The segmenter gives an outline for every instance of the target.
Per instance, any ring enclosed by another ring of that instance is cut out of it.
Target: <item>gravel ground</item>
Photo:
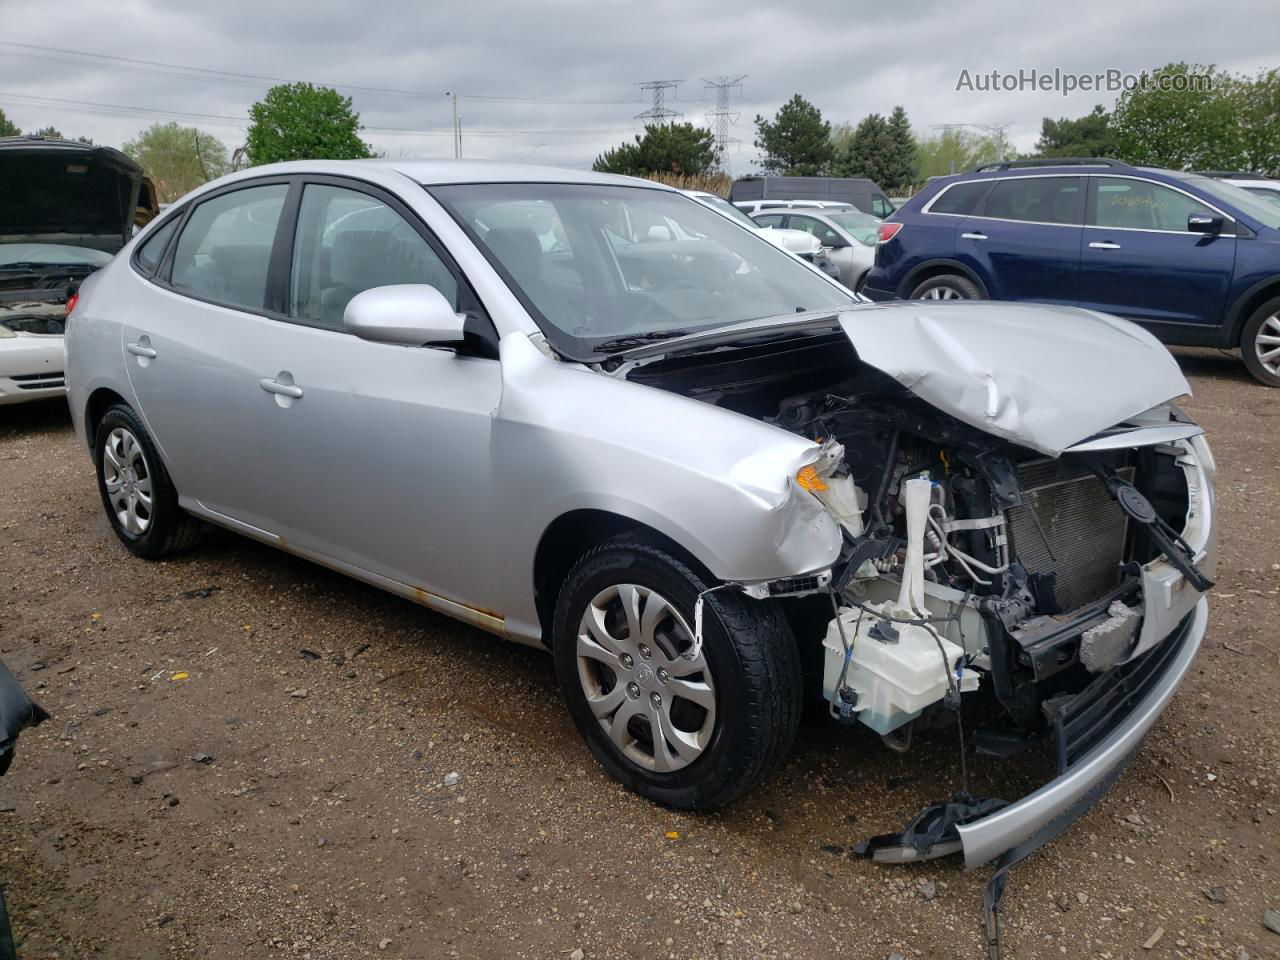
[[[228,534],[214,534],[195,552],[158,565],[131,558],[108,532],[86,457],[60,403],[0,408],[0,599],[0,654],[54,718],[22,738],[14,768],[0,783],[0,868],[22,958],[487,957],[856,958],[981,957],[984,869],[967,873],[952,859],[908,867],[879,867],[847,856],[853,842],[901,827],[908,815],[959,786],[953,730],[921,736],[905,757],[886,750],[875,737],[808,720],[793,757],[777,777],[723,815],[669,813],[624,791],[595,767],[560,704],[550,660],[288,556]],[[1280,957],[1280,937],[1263,927],[1264,910],[1280,906],[1280,644],[1273,629],[1280,590],[1280,394],[1251,383],[1237,362],[1207,351],[1181,354],[1197,395],[1186,406],[1209,430],[1218,462],[1224,548],[1209,633],[1189,679],[1123,779],[1061,839],[1015,870],[1005,902],[1006,954],[1018,957]],[[1046,772],[1042,757],[973,764],[974,791],[1014,796]]]

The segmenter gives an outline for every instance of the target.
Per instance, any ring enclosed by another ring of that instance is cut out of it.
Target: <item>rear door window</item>
[[[1167,187],[1149,181],[1109,177],[1099,177],[1096,182],[1092,224],[1100,227],[1187,232],[1187,217],[1193,214],[1216,216],[1216,212],[1187,195]]]
[[[774,214],[760,215],[754,218],[755,223],[761,227],[772,228],[778,228],[782,226],[784,219],[784,215]]]
[[[170,283],[176,289],[213,302],[254,311],[264,310],[271,252],[277,226],[288,190],[288,184],[272,184],[238,190],[211,198],[195,207],[177,240]]]
[[[840,245],[842,240],[837,231],[825,223],[812,217],[793,214],[790,219],[790,228],[802,230],[814,236],[824,245],[829,246]]]
[[[997,182],[986,198],[980,214],[988,218],[1054,224],[1078,225],[1083,223],[1085,180],[1081,177],[1024,177],[1012,178]]]

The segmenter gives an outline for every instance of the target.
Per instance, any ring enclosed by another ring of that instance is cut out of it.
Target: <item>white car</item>
[[[793,208],[789,210],[758,213],[752,219],[758,226],[802,233],[816,238],[837,270],[836,277],[848,288],[859,291],[875,261],[875,250],[880,219],[855,210]]]
[[[1234,174],[1217,177],[1227,184],[1239,187],[1268,201],[1280,205],[1280,180],[1269,179],[1259,175]]]
[[[758,224],[736,206],[718,195],[707,191],[683,190],[681,192],[756,233],[776,246],[798,256],[814,265],[835,279],[840,279],[838,267],[832,263],[828,251],[814,235],[802,230],[776,229]]]
[[[17,188],[4,203],[0,221],[0,406],[65,395],[63,335],[68,311],[80,282],[105,265],[130,238],[137,218],[145,222],[154,212],[154,191],[144,190],[142,168],[117,150],[74,142],[29,136],[0,138],[0,182]],[[153,208],[144,211],[139,205],[140,197]]]

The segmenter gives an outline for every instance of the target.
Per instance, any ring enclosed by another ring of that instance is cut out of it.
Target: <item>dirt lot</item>
[[[892,754],[873,737],[808,721],[794,756],[778,777],[724,815],[672,814],[624,792],[594,765],[560,705],[549,656],[495,639],[281,553],[223,533],[175,561],[152,565],[128,556],[107,529],[87,458],[59,404],[0,409],[0,654],[54,717],[22,738],[13,771],[0,784],[0,869],[23,958],[483,957],[753,957],[981,957],[981,897],[988,870],[966,873],[958,862],[886,868],[850,858],[844,850],[869,835],[899,828],[910,813],[959,785],[953,731],[922,737],[908,756]],[[1210,630],[1192,675],[1121,782],[1064,837],[1015,871],[1006,901],[1006,949],[1014,957],[1280,957],[1280,938],[1260,923],[1265,907],[1280,908],[1280,601],[1280,394],[1252,384],[1234,360],[1199,352],[1182,356],[1197,395],[1187,406],[1209,430],[1218,462],[1224,548]],[[1038,758],[974,765],[975,791],[1014,796],[1044,771]]]

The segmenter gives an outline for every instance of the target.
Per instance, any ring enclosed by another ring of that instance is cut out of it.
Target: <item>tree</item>
[[[156,123],[139,133],[135,139],[124,144],[123,151],[142,166],[145,172],[155,180],[161,202],[171,202],[198,186],[230,171],[226,147],[216,138],[193,127],[184,127],[175,122]]]
[[[916,158],[917,144],[904,108],[899,105],[894,108],[889,119],[888,124],[894,144],[894,157],[890,169],[888,184],[876,182],[884,189],[908,187],[914,184],[917,178],[917,162]]]
[[[1116,136],[1111,122],[1112,116],[1100,105],[1096,105],[1091,112],[1077,119],[1061,118],[1056,121],[1048,117],[1043,118],[1041,135],[1035,147],[1037,155],[1063,157],[1114,157],[1117,152]]]
[[[31,132],[28,135],[42,137],[48,139],[64,139],[63,134],[53,126],[48,126]]]
[[[20,128],[9,120],[2,109],[0,109],[0,137],[17,136],[21,134]]]
[[[1242,137],[1246,168],[1273,177],[1280,177],[1280,71],[1274,69],[1259,75],[1251,81],[1237,81],[1237,94],[1242,126]]]
[[[302,82],[272,86],[262,100],[251,106],[246,150],[251,165],[302,159],[356,159],[372,156],[371,148],[359,138],[359,116],[352,109],[352,98],[342,96],[334,89]]]
[[[962,128],[951,128],[918,143],[916,155],[919,176],[923,178],[957,173],[983,163],[988,163],[1011,158],[1013,151],[1002,144],[999,138],[980,135]]]
[[[1131,163],[1183,169],[1239,169],[1249,160],[1240,108],[1252,95],[1245,85],[1252,81],[1238,79],[1214,67],[1173,63],[1141,76],[1142,83],[1121,93],[1112,118],[1120,157]]]
[[[766,173],[790,175],[820,175],[825,173],[833,157],[830,124],[822,119],[821,111],[797,94],[777,112],[772,122],[759,115],[755,119],[757,137],[753,144],[764,152],[761,164]]]
[[[834,176],[867,177],[884,189],[894,189],[910,185],[914,181],[916,165],[914,138],[911,134],[904,111],[900,107],[895,109],[893,118],[887,120],[879,114],[870,114],[852,131],[844,124],[833,133],[832,142],[834,156],[830,170]]]
[[[665,173],[684,176],[704,174],[713,169],[718,160],[714,136],[709,130],[699,129],[690,123],[646,124],[643,135],[636,135],[633,143],[624,143],[599,155],[593,164],[593,169],[599,172],[638,176],[647,176],[654,173]]]

